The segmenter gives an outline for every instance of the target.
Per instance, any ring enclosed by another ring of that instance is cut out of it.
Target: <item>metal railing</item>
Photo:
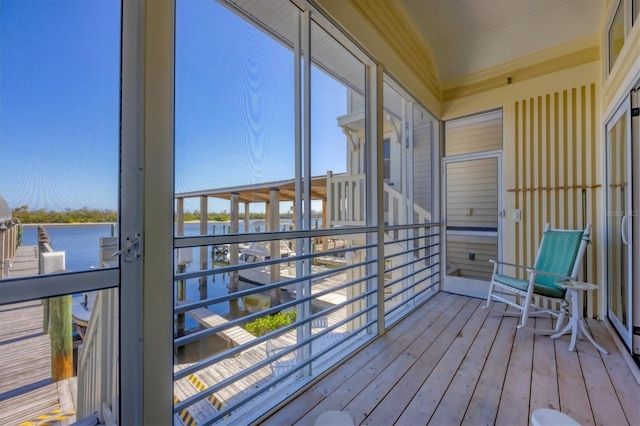
[[[305,253],[301,250],[282,258],[270,258],[254,263],[222,264],[199,271],[175,273],[174,284],[201,285],[203,278],[214,287],[228,285],[249,269],[263,269],[266,278],[277,277],[273,282],[268,279],[260,285],[243,284],[232,291],[223,291],[202,300],[177,300],[174,312],[176,323],[180,314],[190,318],[199,325],[174,339],[174,413],[181,419],[192,417],[199,424],[250,422],[258,412],[263,412],[291,393],[336,364],[377,335],[377,318],[382,312],[377,303],[378,263],[375,238],[378,228],[370,227],[267,233],[188,237],[177,237],[174,246],[180,248],[206,245],[210,251],[225,244],[290,240],[293,246],[311,248],[310,239],[328,237],[343,242],[331,250]],[[431,224],[392,227],[405,238],[384,243],[397,248],[387,260],[391,266],[384,272],[392,274],[399,270],[404,274],[401,280],[389,280],[384,285],[393,291],[385,299],[383,315],[395,317],[410,307],[414,308],[437,291],[439,280],[439,226]],[[283,312],[296,312],[295,321],[267,331],[263,334],[251,335],[246,330]],[[212,340],[223,341],[225,347],[209,353],[201,352]],[[254,300],[263,301],[259,310],[249,308]],[[198,357],[188,358],[194,347],[200,352]],[[272,268],[279,268],[280,274],[270,275]],[[387,306],[391,299],[398,299],[399,303]]]
[[[439,291],[441,279],[440,272],[440,224],[424,224],[422,225],[406,225],[386,227],[385,252],[385,298],[385,318],[387,327],[396,322],[414,309],[416,305],[424,301]],[[397,237],[391,238],[392,233]]]

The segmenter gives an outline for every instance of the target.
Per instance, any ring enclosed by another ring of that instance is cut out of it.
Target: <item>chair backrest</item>
[[[545,228],[534,268],[538,270],[558,275],[566,276],[575,279],[579,271],[580,264],[589,239],[591,225],[587,225],[585,230],[565,230],[553,229],[547,224]],[[558,278],[542,275],[537,275],[536,279],[536,283],[546,285],[554,285]]]

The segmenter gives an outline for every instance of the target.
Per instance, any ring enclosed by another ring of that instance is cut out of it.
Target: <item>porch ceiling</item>
[[[546,0],[399,0],[406,10],[406,16],[413,20],[416,26],[431,47],[440,79],[443,83],[485,70],[551,48],[586,38],[597,44],[603,0],[576,0],[568,1]]]

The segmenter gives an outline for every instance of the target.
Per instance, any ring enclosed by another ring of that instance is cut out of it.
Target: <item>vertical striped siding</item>
[[[512,133],[505,135],[508,144],[512,140],[514,145],[511,150],[516,158],[505,157],[505,168],[515,168],[504,174],[512,180],[505,182],[509,204],[522,211],[522,221],[512,222],[508,211],[505,228],[513,225],[513,229],[505,229],[505,238],[514,238],[515,250],[505,252],[505,260],[519,264],[533,265],[545,223],[550,223],[552,227],[570,229],[581,229],[588,223],[592,225],[592,245],[588,247],[579,278],[597,283],[599,275],[596,249],[600,214],[598,207],[603,188],[600,182],[596,125],[596,84],[592,84],[521,100],[508,107],[513,107],[512,115],[515,120]],[[587,303],[588,315],[592,317],[597,313],[595,293]]]

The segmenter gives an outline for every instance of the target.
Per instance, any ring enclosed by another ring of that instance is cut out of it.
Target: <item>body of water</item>
[[[81,271],[99,267],[99,242],[101,237],[109,237],[116,232],[115,226],[108,224],[74,225],[59,225],[44,225],[50,240],[50,244],[55,251],[65,251],[65,269],[72,271]],[[38,225],[24,225],[23,230],[22,245],[38,245]]]
[[[65,251],[65,269],[74,272],[88,270],[99,267],[99,246],[101,237],[109,237],[118,233],[114,224],[82,224],[56,225],[43,225],[47,232],[52,248],[56,251]],[[219,274],[213,276],[189,279],[186,283],[186,298],[193,301],[229,294],[227,286],[229,279],[228,274]],[[22,245],[38,245],[38,225],[23,225]],[[224,234],[229,232],[229,223],[208,223],[208,234]],[[184,228],[184,236],[200,235],[200,223],[185,223]],[[193,262],[187,266],[186,272],[196,271],[200,264],[200,250],[196,246],[193,250]],[[228,302],[208,306],[211,310],[220,315],[227,316],[230,310]],[[250,232],[264,232],[264,221],[253,219],[250,223]],[[186,329],[197,328],[197,323],[187,315],[186,320]],[[290,221],[284,220],[280,222],[284,230]],[[207,248],[207,254],[211,266],[211,249]],[[244,224],[240,222],[240,232],[244,232]],[[174,296],[176,287],[174,283]]]

